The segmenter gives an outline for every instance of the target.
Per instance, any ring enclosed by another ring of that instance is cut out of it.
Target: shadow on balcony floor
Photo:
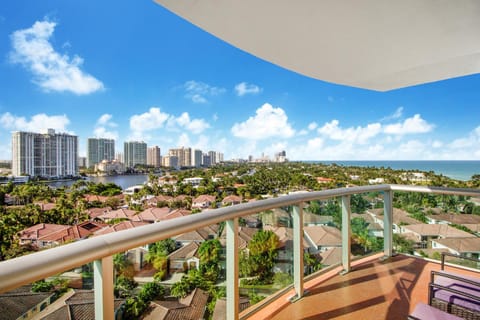
[[[427,302],[428,284],[431,270],[440,270],[439,264],[416,258],[403,255],[399,255],[383,262],[375,257],[354,267],[352,272],[342,276],[336,275],[324,281],[313,280],[305,285],[310,294],[294,303],[272,304],[254,315],[251,319],[291,320],[296,319],[303,319],[307,320],[322,319],[405,319],[418,302]],[[287,301],[288,295],[292,296],[291,292],[276,300],[281,301]],[[458,272],[468,274],[469,272],[463,270]]]

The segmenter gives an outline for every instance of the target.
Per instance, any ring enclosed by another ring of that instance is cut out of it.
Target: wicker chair
[[[480,278],[461,275],[450,272],[444,271],[444,265],[445,255],[442,255],[442,271],[431,271],[431,280],[429,286],[429,304],[441,310],[469,320],[480,320]],[[458,258],[463,258],[458,256],[452,255]],[[451,256],[451,254],[445,254]]]

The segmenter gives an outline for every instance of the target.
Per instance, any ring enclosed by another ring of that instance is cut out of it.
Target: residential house
[[[95,319],[94,290],[76,290],[76,289],[71,292],[66,294],[66,296],[60,298],[52,307],[42,313],[41,320],[58,320],[63,319],[76,320]],[[125,301],[124,299],[114,298],[114,307],[116,319],[121,319],[121,307]]]
[[[414,238],[418,248],[431,248],[432,246],[431,241],[436,239],[457,238],[471,238],[476,236],[448,225],[442,224],[416,224],[414,225],[409,225],[401,226],[401,235],[410,234],[412,240]]]
[[[54,301],[54,294],[51,292],[31,292],[31,286],[23,286],[8,292],[0,293],[0,319],[30,319],[42,311]]]
[[[442,214],[429,215],[427,218],[429,224],[455,224],[459,225],[474,224],[480,224],[480,215],[469,214],[449,213],[440,213]]]
[[[215,202],[216,197],[211,195],[201,195],[192,200],[192,208],[196,208],[203,209],[210,208]]]
[[[122,208],[119,209],[110,211],[109,211],[100,216],[97,216],[97,218],[107,222],[114,220],[118,221],[119,220],[126,220],[135,221],[137,222],[142,220],[138,217],[138,216],[136,211],[128,209]]]
[[[230,195],[226,197],[222,200],[222,206],[226,206],[235,205],[242,203],[243,199],[242,197],[235,195]]]
[[[188,244],[192,242],[199,244],[207,240],[216,239],[218,232],[218,225],[209,226],[195,230],[182,234],[173,237],[177,244],[184,245]]]
[[[304,235],[308,245],[308,252],[314,254],[326,251],[333,248],[342,246],[341,231],[335,227],[323,226],[305,226],[304,229]]]
[[[209,296],[207,292],[197,288],[184,298],[181,298],[177,300],[156,300],[152,301],[149,308],[151,311],[146,315],[141,318],[145,320],[162,320],[195,319],[203,319]]]
[[[401,231],[400,226],[405,225],[418,224],[419,221],[409,216],[408,212],[397,208],[393,208],[393,212],[392,223],[393,233],[400,233]],[[380,208],[376,209],[370,209],[365,212],[373,217],[374,223],[377,223],[383,230],[384,226],[384,208]]]
[[[227,318],[226,315],[226,298],[218,298],[216,302],[212,317],[212,320],[223,320]],[[250,299],[247,297],[240,297],[239,300],[239,312],[241,312],[250,307]]]
[[[22,245],[30,244],[40,248],[51,247],[59,245],[70,241],[74,241],[86,238],[98,230],[104,227],[105,225],[101,223],[87,221],[80,224],[71,226],[67,225],[47,224],[43,223],[32,226],[23,230],[18,233],[19,243]]]
[[[471,258],[480,259],[480,238],[476,237],[469,237],[467,238],[454,238],[438,239],[432,240],[432,248],[443,248],[448,249],[449,252],[458,255]]]
[[[171,253],[167,256],[168,260],[168,267],[169,273],[181,272],[185,272],[191,269],[198,269],[200,264],[200,260],[197,255],[200,245],[195,242],[191,242],[183,246]]]
[[[364,213],[365,214],[352,213],[351,215],[351,219],[356,218],[360,218],[364,220],[367,224],[367,228],[369,235],[376,237],[383,237],[383,227],[379,223],[375,222],[376,220],[372,215]]]
[[[326,226],[333,226],[333,217],[331,216],[327,216],[319,215],[312,213],[309,212],[305,210],[303,212],[303,219],[304,225],[309,226],[323,225]]]
[[[168,207],[156,208],[158,207],[151,207],[139,213],[138,213],[137,217],[142,221],[153,223],[163,220],[171,211],[172,210]]]
[[[160,204],[163,205],[169,203],[173,200],[173,197],[166,195],[158,195],[146,201],[146,205],[150,207],[157,207],[159,203]]]
[[[86,210],[87,213],[91,220],[102,220],[99,218],[98,217],[103,215],[112,210],[112,208],[110,207],[104,207],[100,208],[94,207],[96,208],[90,208]]]

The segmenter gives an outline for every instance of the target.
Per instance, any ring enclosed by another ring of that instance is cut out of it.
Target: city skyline
[[[150,1],[131,4],[109,1],[101,2],[67,3],[57,0],[46,3],[30,3],[22,0],[5,4],[0,12],[0,159],[11,159],[11,131],[41,132],[48,128],[79,136],[79,156],[86,156],[87,138],[115,139],[115,150],[122,150],[122,141],[144,141],[150,146],[158,145],[162,150],[188,145],[194,149],[223,151],[226,159],[245,158],[287,150],[289,160],[480,160],[480,144],[480,75],[474,75],[382,93],[332,84],[304,77],[254,57],[227,44],[197,28]],[[113,5],[116,14],[110,13]]]

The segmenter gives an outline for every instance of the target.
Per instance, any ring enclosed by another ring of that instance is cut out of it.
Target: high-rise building
[[[224,160],[224,154],[220,152],[216,152],[216,162],[219,163],[223,162]]]
[[[161,151],[159,147],[158,146],[154,146],[147,149],[147,165],[152,166],[155,168],[157,168],[161,167],[162,164],[161,159]]]
[[[182,165],[183,167],[185,162],[184,159],[184,148],[183,147],[179,148],[169,149],[169,155],[172,156],[176,156],[178,160],[178,164],[177,165],[181,167]]]
[[[208,167],[212,165],[211,160],[211,158],[209,154],[208,153],[204,153],[203,156],[202,162],[203,166]]]
[[[87,143],[87,168],[93,168],[97,164],[105,160],[109,161],[114,160],[115,156],[115,142],[113,139],[97,138],[88,138]]]
[[[169,155],[162,157],[162,166],[167,167],[171,167],[176,168],[179,166],[178,161],[178,157],[174,155]]]
[[[124,142],[124,163],[126,168],[133,168],[137,165],[147,165],[147,145],[145,142],[133,141],[128,142]]]
[[[39,133],[25,132],[18,131],[12,133],[12,174],[15,176],[26,175],[44,177],[59,177],[74,176],[78,175],[78,137],[76,136],[63,133],[57,133],[52,129],[48,129],[48,132],[43,134]]]
[[[215,165],[217,162],[216,156],[216,152],[214,151],[208,151],[208,154],[210,158],[210,161],[211,165]]]
[[[193,153],[192,166],[197,167],[201,167],[202,163],[202,158],[203,154],[201,150],[195,149]]]
[[[187,167],[192,167],[192,149],[190,148],[184,148],[184,164],[183,162],[182,166]]]

